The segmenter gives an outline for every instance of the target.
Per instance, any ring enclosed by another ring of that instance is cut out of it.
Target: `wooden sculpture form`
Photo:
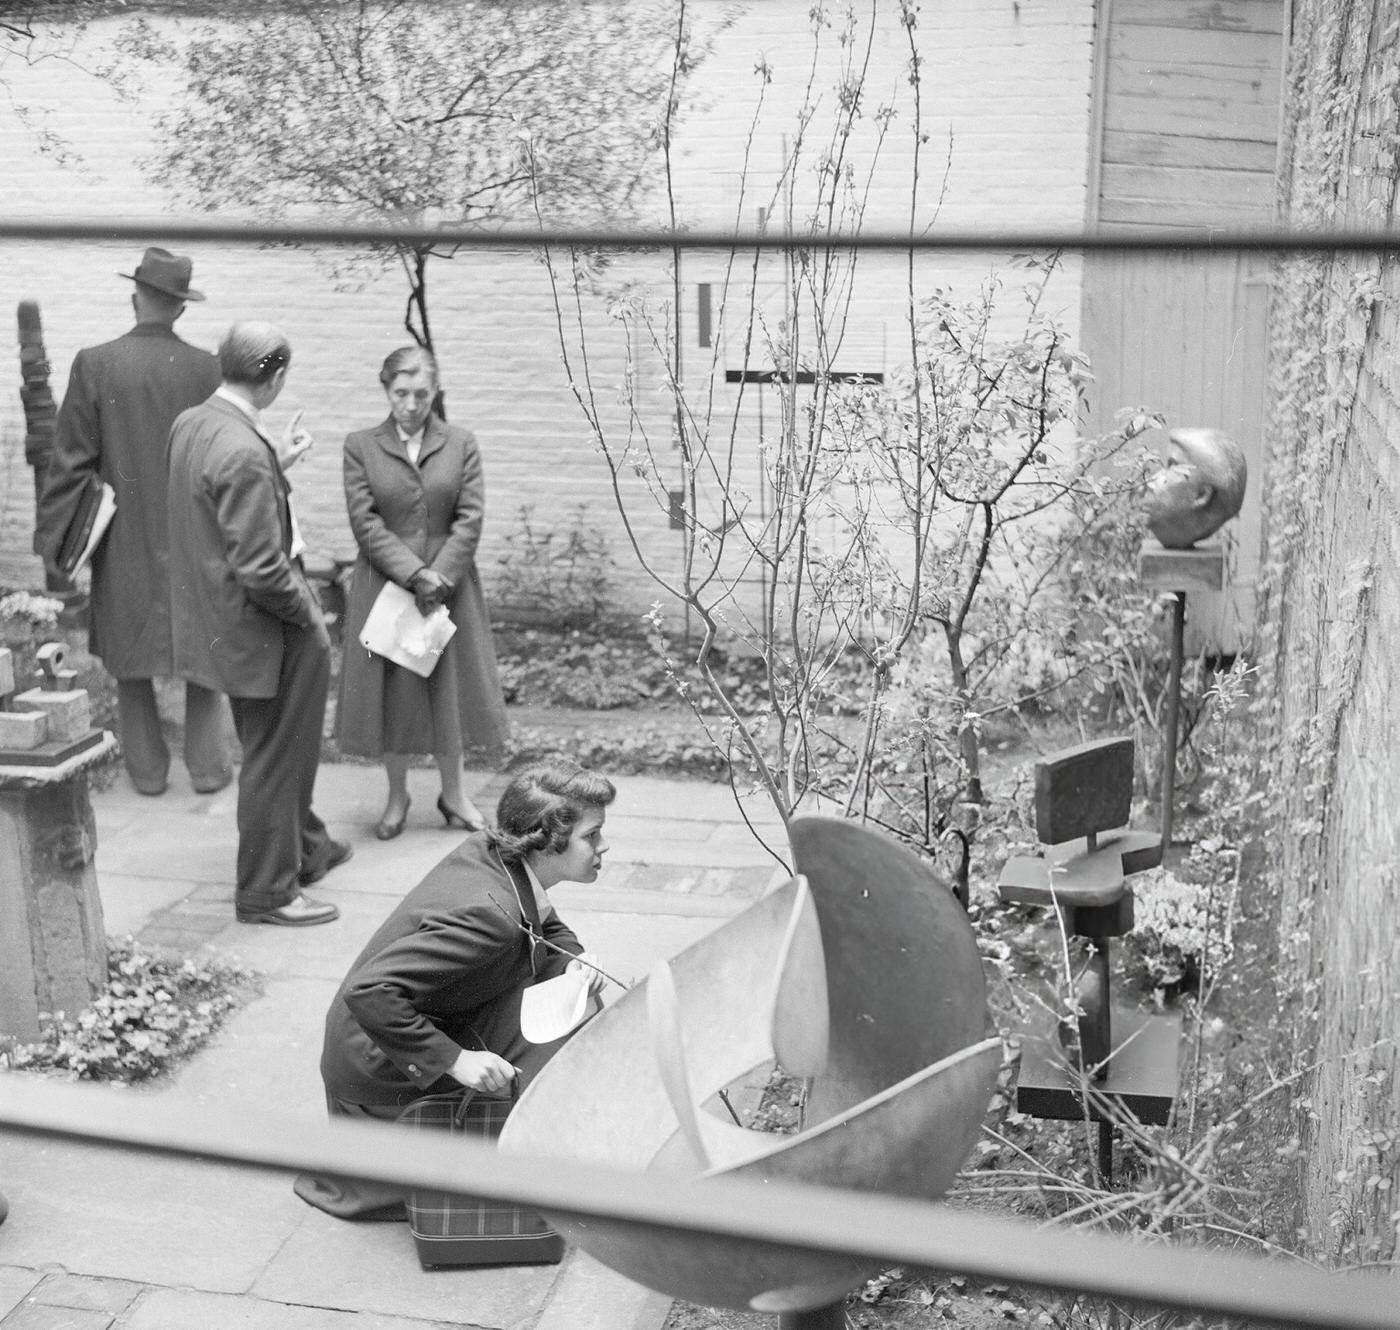
[[[802,818],[789,827],[798,875],[653,972],[574,1036],[523,1094],[499,1141],[504,1151],[693,1177],[727,1176],[868,1190],[934,1200],[946,1190],[976,1139],[1001,1065],[1001,1040],[990,1038],[980,955],[961,905],[930,867],[886,837],[841,819]],[[789,1314],[826,1306],[879,1270],[873,1263],[716,1235],[703,1239],[625,1222],[608,1223],[549,1216],[571,1242],[641,1284],[693,1302]],[[789,1137],[747,1129],[720,1115],[717,1092],[775,1060],[790,1074],[811,1078],[803,1129]]]

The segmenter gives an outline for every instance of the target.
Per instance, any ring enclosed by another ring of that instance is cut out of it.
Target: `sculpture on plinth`
[[[1195,543],[1212,534],[1241,510],[1247,482],[1247,466],[1242,450],[1227,434],[1216,428],[1186,427],[1170,431],[1168,461],[1150,481],[1145,506],[1148,528],[1157,541],[1145,540],[1139,554],[1139,574],[1143,587],[1173,593],[1161,785],[1163,845],[1171,846],[1182,668],[1184,659],[1186,598],[1188,591],[1218,592],[1225,588],[1225,550],[1219,542],[1199,548]]]
[[[13,653],[0,647],[0,1034],[26,1041],[39,1037],[45,1013],[75,1013],[89,1005],[106,981],[107,953],[94,865],[95,827],[87,787],[87,770],[116,748],[112,735],[91,727],[88,695],[76,685],[76,672],[66,667],[63,643],[45,643],[35,655],[42,679],[40,686],[17,692]]]
[[[1176,1100],[1177,1021],[1113,1006],[1110,989],[1110,940],[1131,931],[1135,918],[1130,876],[1161,865],[1165,842],[1156,830],[1130,828],[1135,746],[1130,737],[1111,737],[1046,754],[1035,766],[1035,822],[1041,853],[1013,857],[1002,868],[997,884],[1002,901],[1057,909],[1064,934],[1086,938],[1089,958],[1074,984],[1072,1019],[1059,1020],[1056,1039],[1035,1028],[1024,1031],[1016,1101],[1018,1111],[1040,1118],[1097,1121],[1099,1128],[1099,1171],[1105,1180],[1111,1179],[1114,1122],[1129,1115],[1144,1123],[1166,1124]]]
[[[980,957],[971,927],[954,893],[925,863],[886,837],[846,820],[801,817],[788,828],[798,875],[653,972],[576,1034],[523,1093],[500,1138],[501,1150],[687,1177],[737,1177],[861,1189],[930,1200],[946,1191],[976,1139],[1002,1064],[1002,1041],[990,1037]],[[643,1224],[549,1215],[551,1223],[594,1258],[644,1285],[693,1302],[774,1312],[784,1326],[826,1325],[834,1302],[879,1270],[878,1263],[715,1235],[702,1239]],[[808,1083],[803,1124],[789,1137],[749,1129],[726,1115],[722,1091],[773,1061]]]
[[[1170,431],[1167,461],[1149,482],[1145,505],[1148,530],[1168,549],[1188,549],[1212,534],[1241,510],[1247,479],[1247,464],[1241,448],[1226,433],[1214,428],[1190,427]]]

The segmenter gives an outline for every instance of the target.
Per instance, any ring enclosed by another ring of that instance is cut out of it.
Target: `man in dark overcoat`
[[[175,670],[180,676],[228,694],[242,751],[237,816],[236,916],[242,922],[300,926],[330,922],[340,913],[335,906],[306,898],[300,890],[351,856],[351,846],[332,839],[311,806],[319,760],[330,667],[330,643],[319,601],[303,574],[283,461],[262,425],[261,412],[277,398],[284,384],[292,350],[282,332],[264,322],[236,323],[218,347],[222,382],[210,400],[179,415],[171,432],[169,485],[170,577]],[[311,441],[303,432],[296,445],[303,452]]]
[[[188,302],[205,298],[190,287],[191,259],[150,247],[132,275],[136,326],[116,340],[77,352],[57,422],[54,446],[39,498],[34,549],[55,572],[61,546],[94,474],[115,489],[116,514],[91,560],[90,646],[117,682],[118,725],[124,762],[135,786],[142,794],[161,795],[167,786],[170,755],[161,730],[153,680],[173,674],[167,567],[166,453],[170,427],[180,412],[205,400],[220,382],[215,357],[184,342],[172,329]],[[186,684],[185,759],[195,789],[205,794],[225,787],[233,777],[221,697],[196,682]]]

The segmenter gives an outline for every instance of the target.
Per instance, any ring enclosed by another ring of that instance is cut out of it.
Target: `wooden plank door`
[[[1106,232],[1168,227],[1195,234],[1205,228],[1262,225],[1271,221],[1286,16],[1284,0],[1101,0],[1096,55],[1096,147],[1090,171],[1090,222]],[[1251,256],[1171,252],[1085,256],[1082,335],[1097,379],[1087,401],[1089,429],[1109,429],[1119,406],[1140,406],[1164,414],[1170,427],[1196,425],[1223,429],[1241,444],[1250,466],[1250,483],[1242,516],[1226,528],[1233,551],[1227,591],[1221,596],[1191,598],[1188,647],[1233,653],[1249,640],[1258,557],[1267,333],[1267,264]]]

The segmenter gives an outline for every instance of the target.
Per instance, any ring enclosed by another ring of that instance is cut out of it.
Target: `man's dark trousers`
[[[271,698],[230,698],[235,728],[243,750],[237,809],[238,844],[235,904],[238,909],[265,910],[285,906],[300,893],[299,873],[314,870],[326,857],[329,840],[324,823],[310,808],[319,762],[330,669],[329,643],[324,629],[283,622],[283,660],[276,695]]]

